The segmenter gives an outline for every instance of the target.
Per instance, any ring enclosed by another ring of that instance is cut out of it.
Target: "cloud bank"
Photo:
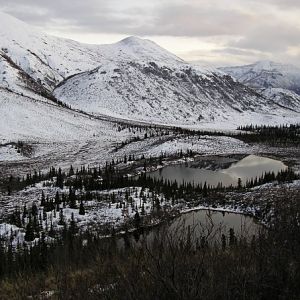
[[[2,10],[15,16],[26,22],[37,26],[49,32],[54,32],[64,36],[68,36],[82,41],[84,36],[89,36],[89,41],[96,43],[101,42],[101,36],[111,37],[112,41],[116,36],[136,35],[151,38],[170,50],[188,60],[197,60],[217,64],[233,64],[241,62],[250,62],[261,59],[271,59],[299,64],[300,52],[300,1],[296,0],[267,0],[263,2],[256,0],[154,0],[150,1],[140,0],[109,0],[87,0],[83,1],[77,0],[67,1],[53,0],[49,1],[41,0],[15,0],[9,1],[0,0]],[[174,39],[178,39],[178,45],[184,40],[184,45],[176,46]]]

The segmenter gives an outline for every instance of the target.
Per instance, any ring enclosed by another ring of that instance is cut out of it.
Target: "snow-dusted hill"
[[[243,66],[219,68],[220,70],[230,75],[240,82],[250,87],[255,89],[264,96],[272,100],[277,104],[285,106],[293,110],[300,111],[300,69],[292,65],[283,64],[270,61],[261,61],[254,64]]]
[[[91,45],[83,45],[77,42],[70,40],[58,38],[41,33],[34,28],[6,14],[0,12],[0,53],[5,54],[29,75],[37,81],[41,81],[44,86],[50,90],[57,84],[66,77],[95,67],[101,60],[101,53],[94,51],[95,47]]]
[[[292,91],[287,89],[277,88],[267,88],[265,89],[258,89],[259,92],[267,98],[272,100],[276,103],[282,106],[290,108],[290,109],[295,111],[300,112],[300,95]]]
[[[300,69],[292,65],[283,64],[270,61],[261,61],[254,64],[242,66],[219,68],[224,72],[231,75],[239,81],[249,86],[256,88],[278,88],[287,89],[295,92],[296,93],[300,94]]]
[[[57,105],[50,101],[33,99],[29,97],[16,94],[6,90],[0,90],[0,110],[1,114],[0,123],[0,143],[5,142],[21,140],[26,140],[42,142],[50,141],[54,142],[65,141],[63,142],[86,139],[98,139],[116,142],[118,133],[114,125],[107,122],[102,122],[79,113]]]
[[[157,60],[166,61],[170,60],[179,62],[181,59],[161,48],[151,41],[143,40],[143,48],[140,43],[141,39],[129,38],[113,45],[93,45],[83,44],[67,39],[59,38],[42,33],[38,31],[33,27],[7,14],[0,12],[0,55],[8,57],[20,68],[30,76],[51,91],[59,82],[68,77],[84,71],[91,70],[100,65],[124,59],[133,60],[143,59],[147,60],[155,57]]]
[[[107,124],[95,119],[89,119],[83,114],[58,106],[55,102],[58,99],[76,108],[92,113],[111,116],[130,120],[173,125],[191,125],[195,127],[232,127],[250,122],[279,122],[293,119],[295,114],[282,103],[276,105],[273,98],[269,99],[240,83],[219,70],[203,68],[189,64],[151,41],[134,37],[127,38],[117,43],[108,45],[87,45],[41,33],[34,28],[4,13],[0,13],[0,101],[1,125],[0,138],[7,140],[10,136],[14,138],[22,137],[56,139],[60,140],[66,137],[74,138],[88,138],[95,135],[93,131],[105,133]],[[299,103],[294,100],[294,109]],[[53,122],[59,125],[54,127]]]
[[[56,104],[53,100],[57,100],[51,95],[54,87],[66,77],[79,72],[93,68],[98,65],[97,60],[101,61],[101,54],[94,50],[95,46],[83,45],[73,41],[57,38],[39,32],[34,28],[4,13],[0,13],[0,144],[12,141],[22,140],[47,141],[63,141],[101,138],[103,142],[114,143],[118,141],[118,134],[113,124],[94,119]]]
[[[89,112],[105,114],[123,118],[168,124],[193,124],[197,125],[204,121],[210,122],[229,119],[232,113],[248,111],[249,112],[259,110],[267,113],[266,107],[273,106],[273,102],[264,98],[245,86],[218,72],[213,73],[203,72],[186,63],[170,59],[162,60],[149,56],[145,59],[132,60],[123,53],[124,59],[118,59],[100,66],[93,70],[76,75],[60,84],[54,91],[54,95],[62,101],[68,103],[72,106]],[[144,47],[142,39],[139,43]]]
[[[275,89],[271,95],[265,91],[248,88],[243,84],[219,70],[203,68],[186,63],[157,45],[147,40],[130,37],[116,44],[101,46],[103,57],[103,63],[93,70],[87,71],[68,78],[58,85],[53,94],[60,100],[69,104],[73,107],[92,113],[104,114],[116,117],[142,121],[176,125],[191,125],[200,127],[208,123],[227,125],[233,128],[237,123],[250,122],[264,123],[267,118],[272,123],[276,118],[276,123],[291,121],[283,118],[279,119],[283,116],[288,117],[290,113],[300,111],[299,101],[289,95],[289,99],[274,97]]]

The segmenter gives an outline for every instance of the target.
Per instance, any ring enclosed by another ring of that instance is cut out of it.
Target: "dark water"
[[[193,244],[198,243],[204,236],[208,243],[216,242],[220,244],[222,235],[224,235],[228,244],[230,236],[230,229],[233,229],[234,235],[237,237],[244,237],[250,239],[260,231],[261,225],[257,224],[253,218],[241,214],[229,213],[225,213],[216,211],[198,210],[185,213],[171,221],[160,225],[147,231],[129,235],[125,237],[119,238],[118,243],[121,248],[128,246],[136,246],[149,245],[156,240],[161,241],[186,241],[187,237],[190,236]]]
[[[132,246],[140,246],[151,243],[156,240],[185,240],[188,236],[192,237],[194,245],[200,241],[204,236],[208,243],[219,243],[223,234],[228,242],[231,230],[236,237],[243,237],[250,239],[262,229],[262,226],[257,224],[253,218],[239,214],[218,212],[218,211],[199,210],[186,213],[173,220],[146,231],[128,235],[118,240],[120,247]],[[219,161],[215,161],[210,165],[217,166],[227,165],[226,168],[215,170],[196,168],[197,164],[193,163],[167,166],[148,175],[152,177],[161,179],[161,178],[180,183],[183,181],[187,182],[202,183],[206,182],[210,185],[215,186],[220,183],[224,186],[237,185],[238,177],[244,182],[252,178],[259,177],[266,172],[272,172],[276,173],[287,168],[281,161],[252,155],[250,155],[237,162],[232,163],[232,159],[221,158]]]
[[[172,181],[176,181],[181,184],[183,181],[197,184],[206,182],[208,184],[212,186],[217,186],[220,182],[224,186],[237,185],[238,179],[239,177],[244,182],[252,178],[259,177],[266,172],[274,172],[275,174],[282,170],[288,168],[280,161],[272,159],[253,155],[249,155],[225,169],[213,170],[195,168],[190,165],[192,164],[170,165],[149,174],[150,177],[166,179]]]

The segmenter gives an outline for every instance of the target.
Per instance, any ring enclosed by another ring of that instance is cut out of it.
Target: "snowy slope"
[[[32,98],[46,101],[45,97],[46,98],[51,100],[56,101],[50,92],[39,82],[34,79],[25,72],[22,68],[17,65],[4,53],[0,53],[0,95],[2,90],[9,91],[21,95],[27,96]]]
[[[268,61],[263,61],[250,65],[234,67],[219,68],[224,72],[234,77],[235,79],[248,86],[255,89],[267,98],[272,100],[276,103],[295,111],[300,111],[300,69],[294,66]]]
[[[0,12],[0,144],[12,141],[22,140],[55,142],[73,140],[101,139],[104,143],[113,143],[122,139],[112,124],[94,119],[60,106],[53,102],[52,89],[66,76],[85,70],[91,69],[98,65],[97,61],[102,57],[98,52],[94,50],[95,46],[83,45],[76,42],[46,35],[39,32],[32,27],[6,14]]]
[[[181,59],[161,48],[151,41],[143,40],[143,46],[141,47],[141,40],[137,38],[131,37],[113,45],[93,45],[83,44],[67,39],[59,38],[42,33],[38,31],[33,27],[9,15],[0,12],[0,53],[4,54],[10,58],[16,65],[37,81],[41,81],[44,86],[51,91],[59,82],[68,77],[81,72],[93,69],[99,65],[123,59],[133,60],[142,59],[147,60],[156,57],[157,60],[166,61],[171,60],[180,62]]]
[[[295,111],[300,112],[300,95],[292,91],[287,89],[277,88],[267,88],[265,89],[259,89],[259,92],[265,96],[267,98],[272,100],[276,103],[282,106],[287,107]]]
[[[61,140],[67,137],[72,139],[92,137],[95,131],[105,132],[106,124],[96,120],[88,121],[85,115],[74,113],[70,110],[54,105],[55,97],[71,106],[88,112],[128,119],[175,125],[189,125],[197,127],[227,123],[231,127],[253,119],[262,120],[276,118],[278,122],[282,115],[293,118],[290,112],[218,70],[191,65],[151,41],[134,37],[130,37],[112,45],[87,45],[41,33],[34,28],[4,13],[0,13],[0,85],[1,125],[0,138],[20,137],[44,138]],[[59,126],[53,126],[54,119]],[[270,114],[271,109],[276,113]]]
[[[94,70],[76,75],[60,84],[54,92],[55,96],[62,101],[68,103],[72,106],[89,112],[98,113],[130,119],[172,124],[198,124],[202,121],[213,121],[217,119],[228,119],[233,112],[252,111],[259,110],[267,113],[267,106],[273,106],[272,102],[264,98],[245,86],[218,72],[212,73],[202,72],[192,66],[182,62],[170,59],[162,61],[148,55],[150,62],[142,59],[134,60],[123,59],[104,64]]]
[[[0,110],[1,114],[0,123],[0,143],[4,142],[20,140],[55,141],[63,141],[87,139],[105,139],[111,136],[117,136],[116,129],[108,123],[93,119],[81,114],[65,108],[58,106],[50,101],[42,101],[19,95],[5,90],[0,90]]]
[[[0,12],[0,53],[4,53],[29,75],[36,80],[40,80],[47,89],[51,90],[58,83],[66,77],[82,71],[94,68],[102,58],[98,51],[94,51],[95,47],[90,45],[81,45],[80,43],[66,39],[58,38],[41,33],[33,27],[6,14]]]
[[[300,69],[292,65],[283,64],[270,61],[261,61],[254,64],[243,66],[231,67],[219,68],[224,72],[231,75],[239,81],[249,86],[256,88],[280,88],[290,90],[300,95]]]

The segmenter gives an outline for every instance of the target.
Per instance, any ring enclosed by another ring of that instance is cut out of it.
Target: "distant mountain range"
[[[293,110],[300,111],[300,68],[296,67],[292,65],[282,64],[270,61],[261,61],[254,64],[242,66],[220,68],[220,70],[230,75],[240,82],[256,90],[267,98],[271,99],[276,103],[282,106],[288,107]]]
[[[130,37],[112,45],[86,45],[71,40],[54,37],[41,33],[34,28],[4,13],[0,13],[0,93],[1,125],[0,138],[4,140],[20,138],[37,138],[56,139],[88,137],[96,130],[105,131],[105,124],[84,113],[96,115],[143,122],[181,126],[225,128],[234,128],[238,125],[249,123],[291,122],[299,117],[300,103],[297,94],[300,90],[298,84],[299,69],[281,68],[284,72],[270,66],[268,71],[259,71],[258,66],[217,69],[210,69],[189,64],[151,41],[134,37]],[[279,87],[284,95],[280,96]]]

